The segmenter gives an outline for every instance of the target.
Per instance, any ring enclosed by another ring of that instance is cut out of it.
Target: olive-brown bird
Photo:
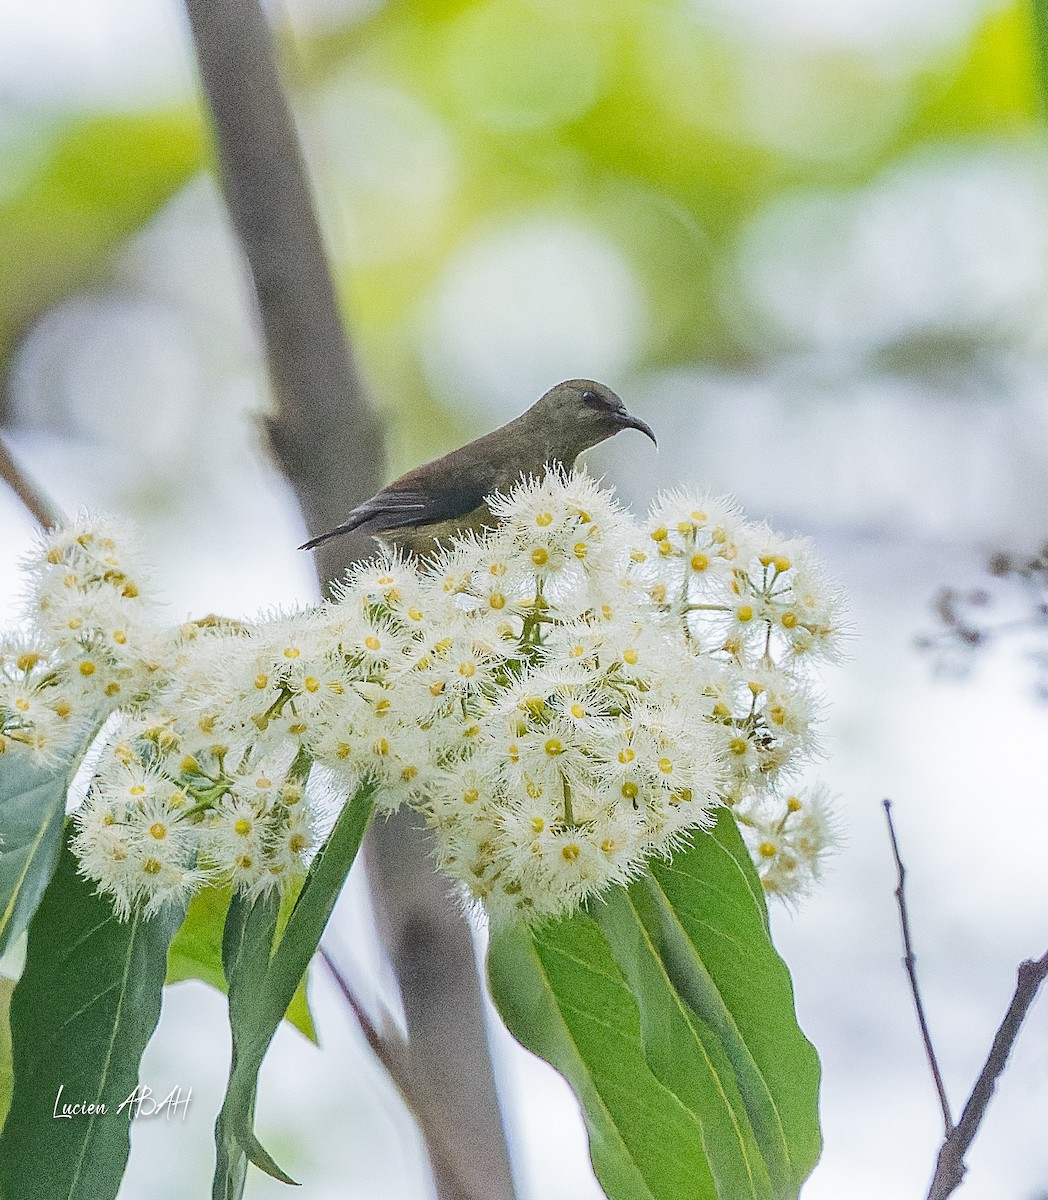
[[[598,382],[575,378],[554,386],[518,418],[466,445],[402,475],[375,496],[354,508],[343,524],[306,542],[300,549],[311,549],[333,537],[355,530],[365,531],[417,555],[433,551],[438,541],[470,530],[479,531],[496,524],[484,498],[497,491],[506,491],[523,477],[540,475],[547,465],[571,468],[580,453],[627,428],[637,429],[655,442],[655,435],[646,423],[630,414],[617,394]]]

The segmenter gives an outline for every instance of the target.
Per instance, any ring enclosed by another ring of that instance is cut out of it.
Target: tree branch
[[[939,1154],[935,1172],[927,1200],[946,1200],[962,1183],[966,1169],[964,1158],[979,1128],[1023,1022],[1042,983],[1048,975],[1048,951],[1037,961],[1026,960],[1019,965],[1015,992],[995,1036],[986,1060],[956,1127],[947,1135]]]
[[[904,960],[925,1047],[942,1108],[946,1136],[941,1147],[927,1200],[945,1200],[962,1184],[966,1169],[964,1158],[980,1126],[1025,1017],[1043,981],[1048,975],[1048,952],[1038,961],[1024,961],[1018,968],[1017,984],[1012,1000],[996,1033],[989,1053],[957,1124],[953,1124],[942,1078],[925,1016],[919,989],[904,890],[906,872],[900,853],[891,812],[891,801],[886,799],[883,803],[898,876],[898,884],[895,893],[900,915],[905,953]]]
[[[338,523],[353,505],[376,492],[381,481],[381,427],[367,401],[346,341],[294,124],[281,86],[272,40],[258,0],[185,0],[203,84],[211,111],[226,202],[252,275],[277,407],[268,425],[273,450],[298,497],[309,533],[318,534]],[[486,1038],[482,998],[469,928],[437,881],[429,852],[429,838],[400,813],[372,825],[366,851],[379,865],[373,876],[375,903],[401,989],[408,1026],[408,1091],[428,1144],[441,1200],[511,1200],[514,1194]],[[370,553],[371,543],[340,539],[322,547],[317,560],[321,579],[331,584],[355,554]]]
[[[43,529],[52,528],[61,522],[61,514],[57,508],[20,467],[11,455],[4,438],[0,437],[0,477],[8,486]]]
[[[258,0],[185,0],[202,80],[213,118],[222,183],[233,225],[250,269],[277,408],[267,425],[275,454],[298,497],[308,529],[315,534],[336,525],[352,506],[376,492],[383,479],[382,426],[372,410],[345,337],[336,293],[314,209],[305,163],[292,116],[281,87],[273,42]],[[347,563],[346,544],[317,557],[322,579],[338,578]]]
[[[951,1112],[942,1076],[935,1052],[921,997],[916,969],[916,959],[913,949],[904,889],[906,872],[900,853],[891,811],[891,801],[886,799],[882,802],[887,821],[892,850],[896,866],[898,882],[894,893],[898,907],[905,953],[903,961],[909,979],[911,992],[926,1054],[938,1095],[943,1117],[945,1134],[949,1136],[954,1128]]]

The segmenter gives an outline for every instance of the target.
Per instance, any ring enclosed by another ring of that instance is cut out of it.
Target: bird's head
[[[639,430],[657,444],[654,433],[646,423],[628,412],[620,398],[606,386],[589,379],[573,379],[558,384],[543,395],[532,407],[527,416],[536,423],[536,431],[569,467],[578,454],[626,428]]]

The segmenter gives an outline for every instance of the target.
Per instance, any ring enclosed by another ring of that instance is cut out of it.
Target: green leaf
[[[13,1047],[14,1087],[10,1112],[0,1140],[0,1196],[25,1200],[111,1200],[117,1193],[129,1154],[129,1109],[119,1110],[137,1088],[140,1058],[158,1020],[168,945],[182,914],[168,910],[149,920],[137,913],[124,923],[117,920],[108,901],[77,875],[77,863],[67,845],[29,930],[26,966],[13,994],[10,1023]],[[53,1115],[63,1104],[104,1104],[105,1110],[64,1119]]]
[[[208,886],[195,894],[189,904],[185,919],[171,944],[169,952],[166,983],[171,984],[190,979],[202,980],[223,993],[227,991],[226,978],[222,963],[222,947],[223,933],[232,893],[230,886]],[[307,995],[307,977],[303,976],[284,1017],[311,1041],[316,1043],[317,1038]],[[278,931],[282,929],[298,894],[297,888],[287,894],[281,909],[282,921],[278,921]]]
[[[785,1200],[796,1195],[819,1155],[818,1060],[796,1023],[789,974],[771,944],[760,884],[731,815],[724,811],[712,833],[697,832],[669,863],[660,862],[627,889],[614,889],[588,912],[532,930],[520,926],[494,931],[489,948],[489,976],[495,1002],[515,1037],[563,1073],[583,1105],[595,1172],[611,1200],[657,1200],[684,1195],[700,1200]]]
[[[585,1117],[594,1169],[608,1196],[615,1200],[660,1200],[670,1197],[704,1200],[715,1195],[703,1152],[700,1126],[673,1093],[656,1079],[644,1059],[638,1011],[601,931],[587,915],[583,914],[533,930],[517,925],[493,931],[488,951],[488,972],[493,999],[509,1029],[523,1045],[558,1069],[576,1093]]]
[[[259,1071],[268,1047],[316,950],[373,813],[372,788],[366,785],[345,805],[328,838],[314,860],[301,891],[281,933],[281,914],[276,900],[265,896],[249,901],[235,896],[229,908],[222,945],[222,960],[228,987],[229,1011],[233,1048],[229,1083],[216,1126],[216,1168],[213,1186],[213,1200],[239,1200],[243,1193],[248,1160],[283,1182],[294,1183],[277,1165],[254,1136],[253,1121]]]
[[[771,942],[764,896],[750,857],[730,813],[723,809],[711,835],[694,834],[691,847],[668,862],[655,862],[651,876],[630,893],[650,893],[660,909],[662,954],[677,988],[693,1010],[714,1026],[726,1049],[757,1128],[766,1119],[779,1127],[793,1180],[798,1187],[815,1166],[822,1149],[817,1107],[821,1068],[816,1051],[797,1025],[790,973]]]
[[[68,789],[80,758],[79,754],[69,761],[47,769],[36,764],[28,754],[10,750],[0,755],[0,955],[27,928],[55,869],[62,843],[62,826]]]
[[[0,974],[0,1127],[5,1119],[10,1105],[13,1087],[13,1070],[11,1037],[9,1017],[11,1000],[16,981]]]

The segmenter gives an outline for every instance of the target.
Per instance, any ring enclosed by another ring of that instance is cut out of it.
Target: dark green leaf
[[[281,934],[278,904],[265,896],[250,902],[236,897],[230,905],[223,942],[222,959],[227,980],[233,1049],[229,1084],[216,1127],[216,1169],[213,1186],[214,1200],[239,1200],[243,1193],[248,1161],[282,1181],[293,1182],[277,1165],[254,1136],[253,1121],[259,1071],[267,1049],[314,954],[373,813],[372,788],[364,787],[345,805],[329,837],[317,855]]]
[[[760,885],[732,817],[723,811],[713,833],[697,833],[670,863],[660,862],[628,889],[616,889],[588,912],[531,931],[519,926],[494,933],[489,952],[489,972],[495,1001],[515,1036],[562,1072],[575,1090],[586,1116],[595,1171],[611,1200],[661,1200],[682,1195],[707,1200],[784,1200],[795,1195],[817,1159],[820,1144],[817,1115],[818,1060],[796,1023],[789,974],[772,947]]]
[[[0,755],[0,954],[27,928],[55,869],[62,842],[62,828],[67,792],[80,757],[46,769],[36,764],[28,754],[9,750]]]
[[[191,900],[184,921],[170,946],[166,982],[171,984],[190,979],[199,979],[226,993],[226,979],[222,964],[222,948],[223,932],[231,897],[231,889],[227,886],[202,888]],[[310,1040],[316,1042],[316,1033],[309,1007],[305,976],[302,978],[284,1017]],[[297,889],[289,893],[281,910],[281,916],[286,919],[298,893]],[[283,926],[282,920],[278,925],[278,932]]]
[[[67,845],[29,930],[26,966],[11,1003],[14,1085],[11,1108],[0,1141],[0,1195],[11,1200],[109,1200],[117,1194],[129,1151],[129,1110],[117,1111],[137,1087],[140,1058],[158,1020],[168,945],[182,914],[168,910],[147,921],[139,914],[119,923],[107,899],[93,893],[93,886],[78,876],[74,858]],[[106,1111],[55,1119],[55,1106],[80,1103],[105,1105]]]

